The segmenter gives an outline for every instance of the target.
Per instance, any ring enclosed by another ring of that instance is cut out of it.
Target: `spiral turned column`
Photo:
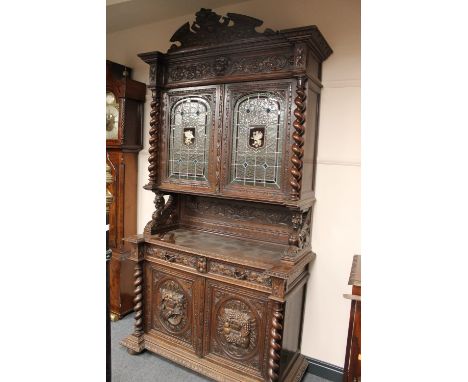
[[[152,95],[151,108],[150,115],[149,148],[149,165],[148,169],[149,173],[149,179],[148,184],[143,187],[149,190],[153,190],[155,185],[157,181],[157,165],[158,145],[160,122],[160,103],[161,99],[160,92],[155,88],[151,89]]]
[[[269,362],[268,373],[270,382],[274,382],[278,381],[279,377],[279,372],[280,354],[282,346],[283,318],[283,304],[279,302],[274,303],[273,311],[272,326],[270,336]]]
[[[304,113],[306,109],[305,102],[306,98],[305,83],[305,77],[298,77],[297,82],[296,97],[294,101],[296,107],[294,111],[295,119],[293,125],[295,130],[292,136],[294,142],[292,146],[293,154],[291,160],[292,163],[290,184],[292,188],[291,197],[292,200],[298,200],[300,196],[302,173],[302,169],[303,163],[302,158],[304,154],[304,148],[303,150],[304,140],[303,136],[305,131],[305,115]]]
[[[143,273],[142,269],[141,262],[137,262],[135,267],[134,280],[134,285],[135,289],[134,290],[135,296],[133,301],[134,305],[135,318],[134,331],[133,335],[137,337],[142,336],[143,332],[143,302],[142,304],[143,295],[142,291],[143,287]]]

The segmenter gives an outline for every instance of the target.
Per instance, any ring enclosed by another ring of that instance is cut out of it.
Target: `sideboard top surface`
[[[263,268],[268,269],[277,264],[280,260],[283,253],[287,248],[287,246],[278,244],[231,237],[214,233],[201,231],[185,228],[178,228],[169,232],[174,236],[170,243],[156,239],[147,238],[147,242],[192,252],[196,252],[203,255],[228,261],[234,259],[238,262],[254,265]]]

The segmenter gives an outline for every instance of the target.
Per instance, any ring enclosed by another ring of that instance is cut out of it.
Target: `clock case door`
[[[163,115],[161,148],[159,169],[162,169],[159,188],[163,190],[172,191],[215,193],[217,188],[216,174],[217,170],[216,149],[221,143],[221,127],[219,118],[220,92],[220,86],[204,86],[179,89],[166,91],[163,95]]]

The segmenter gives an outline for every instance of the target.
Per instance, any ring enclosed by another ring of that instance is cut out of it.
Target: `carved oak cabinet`
[[[150,131],[149,181],[145,187],[155,194],[155,210],[143,233],[125,239],[131,246],[131,257],[136,263],[134,276],[135,298],[135,331],[121,342],[133,354],[149,350],[218,381],[299,381],[308,365],[300,353],[304,301],[309,265],[315,256],[310,247],[319,102],[321,87],[321,63],[333,52],[316,26],[277,31],[257,31],[261,20],[237,14],[220,16],[208,9],[200,9],[193,24],[186,23],[172,37],[173,44],[167,53],[153,52],[138,55],[150,66],[149,88],[152,92]]]

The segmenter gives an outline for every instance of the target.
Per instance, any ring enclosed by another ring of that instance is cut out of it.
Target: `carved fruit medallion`
[[[172,280],[169,280],[162,283],[159,289],[160,294],[159,313],[160,321],[169,332],[179,332],[184,329],[187,323],[187,299],[184,291],[179,284]]]
[[[222,348],[228,355],[234,358],[246,358],[254,353],[257,343],[257,336],[258,330],[257,325],[257,321],[254,314],[247,304],[239,300],[232,299],[224,302],[218,311],[217,322],[217,337],[219,342],[223,345]]]

